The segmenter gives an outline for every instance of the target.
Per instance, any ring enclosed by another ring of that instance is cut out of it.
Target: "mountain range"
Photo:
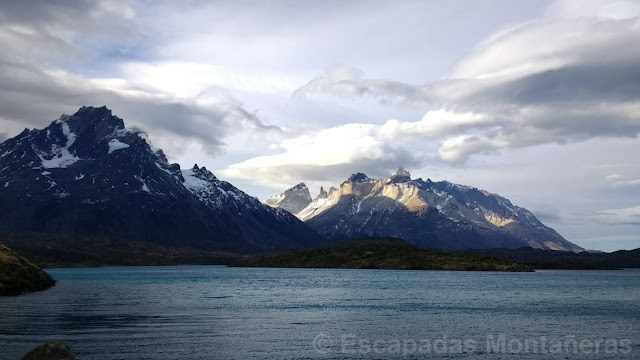
[[[311,201],[301,201],[306,197],[300,196],[301,189],[308,191],[304,184],[300,184],[267,202],[271,206],[281,207],[290,211],[306,205],[303,209],[295,213],[298,218],[330,240],[368,236],[390,236],[403,239],[421,248],[454,250],[472,248],[517,248],[525,246],[550,250],[581,251],[582,248],[566,240],[554,230],[544,225],[527,209],[513,205],[507,198],[472,187],[454,184],[446,181],[435,182],[428,179],[412,179],[409,172],[400,167],[395,174],[385,179],[372,179],[362,173],[355,173],[337,187],[331,187],[328,192],[321,188],[320,194]],[[288,197],[292,197],[294,201],[288,201]],[[293,202],[296,207],[288,207]]]
[[[18,135],[0,144],[0,236],[9,237],[18,234],[56,234],[78,238],[95,237],[150,243],[172,248],[190,248],[248,253],[273,249],[290,249],[303,248],[324,242],[323,238],[287,211],[267,206],[228,183],[219,179],[204,167],[195,166],[185,170],[178,165],[169,163],[162,150],[154,148],[145,133],[134,129],[125,128],[124,122],[105,107],[82,107],[73,115],[64,115],[43,129],[26,129]]]
[[[498,195],[466,186],[413,178],[402,168],[388,179],[372,179],[361,173],[355,173],[339,186],[324,190],[313,200],[305,183],[301,183],[263,203],[197,165],[183,170],[179,164],[170,163],[162,150],[155,148],[143,131],[125,127],[124,122],[105,107],[82,107],[74,115],[63,115],[42,129],[28,129],[0,144],[0,239],[12,248],[39,260],[39,264],[134,264],[205,263],[216,262],[230,254],[254,254],[315,247],[330,240],[368,236],[391,236],[405,240],[418,247],[431,249],[508,248],[530,246],[534,248],[577,251],[581,249],[535,218],[531,212]],[[47,258],[44,254],[55,254],[55,258]]]

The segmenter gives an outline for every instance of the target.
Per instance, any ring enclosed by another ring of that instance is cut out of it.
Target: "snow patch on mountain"
[[[64,147],[60,147],[56,145],[52,146],[50,154],[42,154],[38,152],[38,155],[41,161],[43,167],[48,169],[53,168],[65,168],[80,160],[81,159],[70,153],[69,149],[74,143],[77,135],[71,132],[67,123],[60,120],[56,122],[60,124],[62,131],[66,138],[66,143]],[[42,155],[50,155],[52,159],[45,159]]]
[[[296,214],[296,215],[300,220],[304,221],[308,219],[312,218],[316,215],[321,213],[334,206],[337,202],[333,199],[326,198],[322,197],[323,198],[317,198],[308,206]]]
[[[129,144],[124,143],[117,139],[113,139],[108,142],[109,149],[107,154],[110,154],[115,151],[127,148],[131,147],[130,146]]]
[[[151,193],[151,191],[147,184],[145,180],[139,176],[135,176],[135,177],[139,182],[140,180],[141,186],[141,190],[148,193]]]
[[[201,191],[208,187],[209,183],[207,181],[203,180],[196,176],[193,169],[183,170],[182,173],[184,180],[183,185],[188,189],[195,192]]]

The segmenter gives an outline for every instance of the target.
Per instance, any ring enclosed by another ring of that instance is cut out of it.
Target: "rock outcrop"
[[[23,257],[0,243],[0,295],[19,295],[25,293],[45,290],[53,286],[56,282],[51,277],[40,268]]]
[[[30,352],[21,359],[23,360],[77,360],[74,356],[67,345],[60,341],[56,340],[50,340],[45,343],[39,346]]]

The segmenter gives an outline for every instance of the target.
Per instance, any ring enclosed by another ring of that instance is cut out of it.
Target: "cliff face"
[[[0,243],[0,295],[19,295],[28,292],[40,291],[45,290],[51,287],[55,284],[54,280],[40,268],[10,249]]]

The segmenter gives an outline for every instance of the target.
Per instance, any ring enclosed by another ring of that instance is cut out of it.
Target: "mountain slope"
[[[337,188],[331,188],[328,193],[322,193],[296,215],[328,239],[368,236],[391,236],[403,239],[422,248],[453,249],[478,248],[516,248],[527,246],[544,249],[563,250],[582,250],[577,246],[567,241],[554,230],[544,225],[528,210],[512,205],[510,201],[498,195],[466,186],[453,184],[445,181],[435,182],[418,179],[412,180],[409,173],[401,167],[396,174],[384,180],[371,179],[361,173],[354,174]]]
[[[280,208],[288,211],[294,215],[309,205],[312,200],[309,190],[305,183],[300,183],[289,189],[280,195],[269,198],[264,202],[265,204],[275,208]]]
[[[0,235],[25,231],[78,236],[102,236],[161,244],[165,246],[246,252],[285,248],[300,248],[320,243],[323,239],[288,212],[263,205],[259,200],[244,193],[227,182],[221,181],[205,168],[194,167],[183,171],[178,164],[169,164],[162,151],[153,148],[144,133],[125,128],[123,120],[112,115],[107,108],[84,107],[72,116],[64,115],[43,130],[26,130],[17,136],[0,144]]]

